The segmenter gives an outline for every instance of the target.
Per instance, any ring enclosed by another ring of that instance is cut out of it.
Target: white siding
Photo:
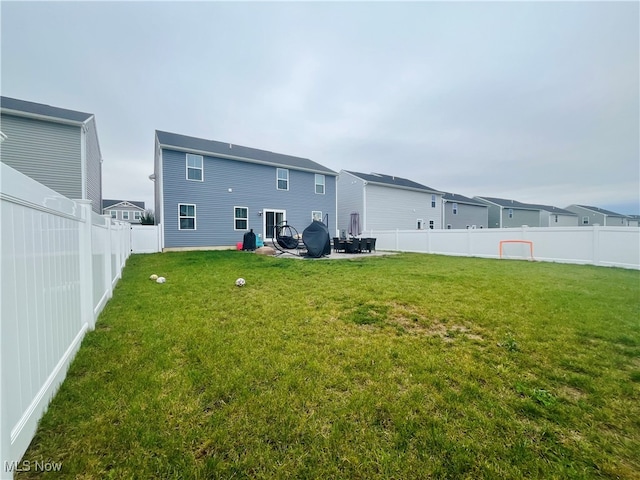
[[[436,207],[431,206],[432,194],[424,192],[400,189],[368,184],[366,188],[366,217],[363,223],[363,229],[385,230],[394,229],[417,229],[417,219],[422,219],[424,223],[424,228],[428,229],[432,220],[435,230],[441,228],[442,202],[441,195],[436,194]]]
[[[363,188],[364,182],[360,179],[348,173],[341,171],[337,178],[337,216],[339,233],[343,231],[348,232],[351,212],[358,212],[361,216],[361,227],[364,227],[364,218]]]

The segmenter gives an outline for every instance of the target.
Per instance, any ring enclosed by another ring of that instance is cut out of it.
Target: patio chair
[[[333,237],[333,248],[335,252],[345,251],[344,250],[344,243],[340,241],[341,240],[337,237]]]

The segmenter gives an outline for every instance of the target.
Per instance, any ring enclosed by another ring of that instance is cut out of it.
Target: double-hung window
[[[458,213],[458,205],[457,203],[453,203],[452,208],[452,213],[455,215],[459,214]]]
[[[110,213],[112,219],[117,219],[117,211],[115,210],[111,210]]]
[[[199,155],[192,154],[186,153],[186,179],[196,181],[203,181],[203,156]]]
[[[436,195],[432,194],[431,197],[431,207],[434,208],[436,207]]]
[[[289,169],[277,168],[277,189],[280,190],[289,190]]]
[[[325,192],[325,175],[319,174],[315,174],[315,193],[318,194],[324,194]]]
[[[122,211],[122,219],[125,220],[129,220],[130,216],[129,215],[129,211]]]
[[[513,209],[509,208],[511,209],[508,209],[508,218],[513,218]]]
[[[141,218],[141,212],[139,211],[134,211],[134,220],[140,220]]]
[[[234,207],[234,230],[248,230],[248,207]]]
[[[583,216],[582,219],[582,224],[585,225],[589,225],[589,217],[587,216]]]
[[[322,221],[322,211],[312,211],[312,221]]]
[[[178,208],[179,220],[178,224],[179,230],[196,230],[196,204],[178,204]]]

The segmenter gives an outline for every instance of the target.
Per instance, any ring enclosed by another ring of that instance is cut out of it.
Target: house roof
[[[2,96],[0,99],[0,106],[2,110],[8,113],[25,114],[29,116],[42,117],[53,119],[61,120],[72,123],[84,123],[94,116],[93,114],[75,111],[38,103],[31,102]]]
[[[578,216],[576,213],[563,209],[553,206],[544,205],[536,204],[528,204],[534,207],[554,214],[558,214],[572,216]]]
[[[597,213],[602,214],[609,216],[624,217],[626,217],[626,215],[621,214],[611,211],[596,207],[583,205],[571,205],[574,206],[580,207],[584,209],[590,210]]]
[[[461,203],[480,206],[487,207],[486,203],[481,202],[462,195],[448,192],[445,192],[443,196],[444,200],[452,202]]]
[[[344,170],[345,172],[357,177],[369,183],[370,183],[399,188],[419,190],[431,193],[443,193],[429,187],[407,179],[400,177],[376,173],[367,174],[353,171]]]
[[[539,208],[529,204],[527,204],[510,199],[507,199],[495,197],[483,197],[477,196],[474,198],[484,200],[502,207],[529,210],[539,210]]]
[[[145,208],[145,202],[141,201],[119,200],[107,199],[102,199],[102,210],[116,206],[123,203],[127,202],[131,204],[144,210]]]
[[[242,161],[264,164],[331,175],[336,175],[338,173],[309,159],[276,153],[239,145],[204,139],[156,130],[156,136],[161,148],[174,148],[180,150],[194,152]]]

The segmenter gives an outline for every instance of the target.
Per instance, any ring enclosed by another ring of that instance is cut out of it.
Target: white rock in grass
[[[152,280],[156,280],[158,279],[158,275],[154,274],[153,274],[149,277],[151,281]]]
[[[162,284],[160,283],[165,283],[166,281],[165,277],[161,277],[163,276],[156,278],[156,282]]]
[[[244,278],[239,278],[235,281],[235,285],[239,287],[240,287],[244,286],[246,282]]]

